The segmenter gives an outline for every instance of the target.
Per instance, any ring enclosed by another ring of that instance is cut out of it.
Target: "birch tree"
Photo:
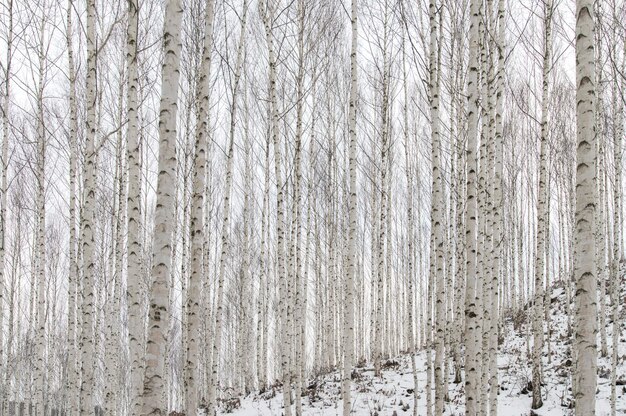
[[[143,387],[142,377],[144,369],[144,347],[142,342],[144,338],[144,322],[141,305],[142,293],[142,233],[140,227],[142,215],[141,210],[141,177],[140,142],[138,124],[138,62],[137,58],[138,46],[139,11],[138,4],[135,0],[128,0],[128,20],[126,54],[126,62],[128,74],[127,99],[127,147],[128,185],[127,208],[128,225],[127,236],[128,253],[127,266],[127,287],[126,300],[128,311],[128,335],[131,366],[130,385],[131,415],[136,416],[140,414],[142,405],[141,398]]]
[[[546,243],[546,235],[549,227],[548,192],[547,180],[548,172],[548,148],[549,118],[548,109],[549,79],[551,60],[551,42],[552,0],[547,0],[544,5],[544,39],[542,89],[541,126],[538,201],[537,209],[538,215],[535,262],[535,293],[533,307],[533,367],[532,371],[533,379],[533,400],[530,408],[535,409],[542,407],[543,403],[541,394],[542,374],[542,366],[541,361],[543,346],[543,332],[544,298],[543,289],[545,276],[550,270],[545,264],[545,259],[549,255]]]
[[[481,332],[479,311],[477,305],[478,291],[476,277],[477,268],[476,261],[477,233],[477,181],[478,159],[476,155],[478,134],[478,102],[479,98],[478,85],[479,24],[480,18],[478,0],[471,0],[470,5],[469,71],[467,88],[468,94],[468,141],[466,150],[467,166],[466,192],[467,196],[465,223],[466,229],[465,239],[466,253],[465,337],[466,342],[465,363],[465,369],[466,379],[465,384],[466,416],[474,416],[480,413],[476,405],[478,390],[478,369],[481,359],[481,355],[478,343],[478,336]]]
[[[37,146],[36,155],[37,167],[36,171],[37,185],[36,197],[37,219],[36,244],[37,294],[37,359],[35,384],[36,392],[36,413],[44,416],[46,407],[45,399],[46,395],[45,388],[45,381],[47,372],[46,351],[45,345],[47,316],[46,311],[46,222],[45,189],[46,184],[45,167],[46,137],[44,99],[44,90],[47,62],[44,47],[44,38],[47,25],[45,15],[42,13],[39,31],[38,67],[37,93],[36,97],[37,107],[37,123],[36,134]]]
[[[95,308],[94,304],[95,268],[96,256],[94,231],[95,194],[96,134],[97,130],[96,111],[96,73],[97,57],[96,34],[96,5],[95,0],[87,0],[87,22],[86,26],[87,48],[86,112],[85,124],[86,132],[83,197],[83,211],[81,221],[81,235],[83,262],[83,284],[81,305],[82,321],[81,341],[79,345],[81,352],[80,414],[91,414],[95,405],[93,398],[95,388],[94,375],[95,350],[94,343],[94,324]]]
[[[191,270],[187,302],[188,324],[186,328],[188,341],[187,350],[185,388],[186,395],[185,408],[190,415],[195,414],[199,401],[198,371],[199,357],[199,334],[201,329],[200,298],[201,281],[204,269],[203,254],[204,242],[203,238],[204,224],[202,223],[203,213],[206,171],[207,136],[210,100],[210,73],[211,69],[214,10],[215,1],[211,0],[205,4],[205,28],[200,71],[198,95],[199,108],[196,123],[193,192],[191,211]]]
[[[597,199],[596,192],[596,140],[594,128],[595,120],[595,66],[594,35],[595,25],[592,4],[590,0],[576,0],[576,124],[577,128],[576,177],[575,244],[574,266],[576,315],[576,325],[574,347],[576,362],[574,378],[575,382],[574,398],[576,416],[595,415],[597,377],[597,354],[596,335],[598,331],[597,318],[597,292],[595,256],[594,229]]]
[[[172,252],[171,241],[173,228],[176,168],[177,162],[175,149],[179,71],[181,46],[180,33],[182,14],[182,5],[180,0],[168,0],[166,4],[163,34],[164,58],[162,66],[162,78],[159,120],[159,170],[157,186],[157,199],[154,217],[154,231],[152,277],[150,296],[145,362],[141,415],[163,415],[167,413],[165,383],[165,353],[167,341],[166,337],[169,326],[168,295],[168,281],[172,264]]]
[[[444,206],[443,199],[443,188],[440,157],[441,146],[439,134],[439,98],[438,25],[437,4],[436,0],[430,0],[429,5],[430,38],[429,87],[429,91],[431,126],[431,139],[432,143],[431,152],[432,176],[431,215],[431,232],[434,244],[431,251],[431,259],[432,265],[430,269],[434,275],[429,279],[436,284],[435,317],[435,358],[434,367],[435,401],[434,414],[438,416],[443,414],[444,395],[447,384],[445,380],[444,358],[445,294],[443,266],[444,256],[443,216],[441,210]],[[431,286],[429,290],[435,290]],[[426,376],[430,379],[430,373]]]
[[[344,334],[345,338],[344,345],[344,355],[342,383],[343,409],[343,416],[349,416],[351,407],[351,396],[350,385],[354,355],[354,283],[356,252],[357,208],[356,172],[357,166],[356,152],[357,148],[356,117],[357,84],[358,22],[357,0],[351,0],[351,41],[350,64],[351,71],[350,86],[349,117],[349,190],[349,225],[347,251],[348,263],[346,268],[345,285],[345,303]]]
[[[378,222],[377,251],[376,258],[378,262],[376,271],[377,281],[376,323],[374,345],[374,361],[375,373],[379,378],[381,374],[381,362],[383,354],[383,308],[385,304],[384,295],[385,271],[384,267],[385,261],[386,218],[388,211],[387,177],[389,161],[389,120],[388,116],[389,108],[389,85],[390,59],[388,55],[388,26],[389,14],[388,5],[385,1],[384,9],[382,49],[383,57],[382,79],[381,124],[380,169],[380,210]]]
[[[69,229],[69,259],[70,267],[68,277],[68,363],[67,388],[69,401],[68,406],[69,415],[75,415],[79,409],[78,394],[79,370],[76,358],[78,354],[76,346],[78,330],[77,291],[79,274],[77,252],[78,244],[76,232],[76,201],[77,149],[78,119],[76,97],[76,77],[74,59],[73,36],[73,0],[68,0],[66,20],[66,37],[68,61],[69,99],[69,117],[70,121],[69,136]]]

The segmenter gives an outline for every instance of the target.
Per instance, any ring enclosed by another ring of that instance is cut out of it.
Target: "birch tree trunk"
[[[407,266],[408,278],[407,326],[408,332],[408,350],[411,362],[411,369],[413,376],[413,415],[417,416],[417,408],[419,396],[418,389],[418,373],[415,354],[416,350],[416,343],[414,317],[414,280],[416,276],[415,271],[415,250],[413,241],[415,236],[415,224],[413,206],[413,180],[414,170],[409,141],[409,114],[408,110],[409,104],[407,68],[406,61],[406,47],[405,42],[408,35],[407,31],[403,31],[402,60],[403,79],[404,83],[403,87],[404,103],[403,113],[404,129],[405,167],[408,192],[407,211],[408,233],[407,245],[408,247],[408,262]]]
[[[388,117],[389,105],[389,74],[390,68],[389,59],[387,51],[388,43],[388,8],[385,6],[385,13],[383,25],[383,70],[382,77],[381,130],[382,134],[380,156],[380,188],[381,192],[380,199],[380,210],[378,226],[377,265],[377,287],[376,320],[374,347],[374,360],[375,376],[381,377],[381,362],[383,354],[383,337],[384,315],[383,308],[385,304],[384,290],[386,278],[384,267],[385,261],[385,244],[387,228],[387,224],[386,217],[388,213],[387,177],[389,152],[389,121]]]
[[[456,132],[458,136],[456,139],[456,145],[458,149],[456,164],[457,177],[455,182],[456,188],[456,234],[457,238],[456,255],[455,298],[455,316],[458,320],[455,326],[454,348],[455,366],[455,374],[454,383],[461,383],[462,379],[461,372],[461,346],[463,335],[463,300],[465,289],[465,281],[466,277],[465,270],[466,265],[465,260],[466,256],[463,236],[464,228],[464,193],[465,188],[464,184],[465,174],[465,141],[462,133],[463,123],[462,83],[461,76],[464,58],[462,53],[458,53],[458,60],[455,64],[455,85],[458,92],[454,98],[454,107],[456,110],[456,120],[452,120],[456,125]],[[460,47],[463,43],[462,37],[457,35],[464,26],[460,26],[455,32],[455,37],[458,37],[458,44]]]
[[[129,355],[131,364],[130,383],[130,415],[136,416],[140,414],[142,405],[141,396],[143,391],[144,351],[143,339],[145,334],[144,321],[142,314],[143,264],[143,254],[141,225],[142,221],[141,204],[141,179],[142,175],[140,133],[138,127],[138,86],[138,24],[139,12],[137,0],[128,0],[128,19],[126,53],[126,62],[128,74],[127,101],[127,149],[128,185],[127,208],[128,225],[127,236],[127,285],[126,302],[128,310],[128,323]]]
[[[78,328],[77,293],[78,279],[79,274],[77,252],[78,244],[76,232],[76,204],[77,146],[78,125],[76,97],[76,79],[72,38],[73,34],[72,19],[74,5],[72,0],[68,1],[66,26],[67,24],[66,42],[68,57],[69,101],[69,120],[70,124],[69,135],[69,225],[69,263],[68,286],[68,355],[66,384],[68,401],[68,410],[69,416],[75,416],[79,409],[78,381],[80,376],[77,357],[78,353],[76,347]]]
[[[200,335],[202,327],[202,316],[200,306],[203,270],[207,273],[203,266],[204,262],[203,250],[204,244],[203,204],[206,185],[207,143],[208,123],[210,108],[210,80],[213,42],[214,0],[208,0],[205,7],[205,28],[201,62],[199,73],[197,99],[199,107],[196,116],[194,166],[191,214],[191,270],[189,278],[189,286],[187,304],[188,323],[186,328],[188,344],[185,371],[185,404],[184,408],[189,416],[196,416],[199,405],[199,359]]]
[[[96,107],[96,67],[97,63],[96,30],[96,5],[95,0],[87,0],[87,22],[86,26],[87,46],[86,114],[86,136],[84,170],[83,205],[83,211],[81,221],[81,233],[83,265],[82,313],[82,330],[80,347],[81,353],[81,371],[80,410],[81,415],[91,414],[94,410],[94,404],[93,397],[95,388],[94,375],[95,349],[94,341],[95,335],[94,329],[95,321],[94,291],[96,276],[95,266],[97,254],[94,235],[96,147],[95,143],[97,130]]]
[[[597,376],[597,354],[596,335],[598,331],[597,322],[597,292],[594,235],[594,229],[597,199],[596,194],[596,138],[594,129],[595,119],[595,71],[594,34],[595,26],[593,14],[593,2],[589,0],[576,0],[576,93],[577,147],[575,235],[574,276],[576,284],[575,298],[576,308],[576,323],[574,349],[576,359],[574,400],[576,416],[590,416],[595,415]]]
[[[542,86],[541,128],[538,202],[537,206],[538,220],[535,253],[535,294],[533,304],[533,335],[532,376],[533,396],[531,408],[536,409],[542,407],[541,385],[543,377],[542,368],[543,337],[544,299],[543,289],[545,277],[548,270],[544,261],[549,255],[546,243],[549,228],[548,191],[547,183],[548,177],[548,150],[549,116],[548,112],[549,92],[549,79],[551,60],[551,50],[552,0],[546,0],[544,7],[544,42]]]
[[[245,172],[243,176],[244,182],[243,226],[243,246],[242,277],[244,287],[240,297],[246,306],[246,313],[242,318],[243,322],[240,324],[244,327],[242,333],[243,343],[239,352],[241,362],[245,363],[253,345],[252,339],[254,310],[251,302],[247,300],[249,295],[252,300],[254,292],[254,285],[251,278],[252,250],[252,242],[253,232],[250,225],[254,222],[254,214],[251,208],[254,197],[253,182],[252,178],[253,172],[251,154],[253,145],[250,130],[250,124],[251,116],[250,112],[247,79],[246,77],[243,88],[244,98],[244,166]],[[242,373],[243,383],[243,395],[249,395],[254,385],[253,366],[249,364],[244,364]]]
[[[267,353],[268,329],[266,323],[267,316],[266,309],[269,293],[267,289],[269,285],[268,273],[267,248],[268,221],[267,218],[269,207],[270,177],[270,145],[271,135],[267,133],[265,147],[264,182],[263,203],[261,217],[261,241],[259,265],[259,281],[257,335],[257,370],[258,388],[260,392],[264,392],[267,386]]]
[[[478,160],[476,153],[478,140],[478,131],[477,127],[480,95],[478,81],[479,28],[480,16],[479,12],[480,0],[471,0],[470,5],[469,75],[467,87],[468,95],[468,142],[466,151],[467,163],[467,173],[466,186],[467,198],[465,220],[466,232],[465,236],[466,256],[466,270],[465,323],[465,338],[466,342],[465,361],[465,372],[466,416],[475,416],[480,413],[477,405],[479,382],[477,368],[480,364],[480,351],[477,342],[480,329],[478,322],[476,264],[476,255],[478,230],[477,217],[477,182]]]
[[[46,248],[45,244],[46,236],[45,184],[46,180],[45,173],[46,129],[44,118],[44,88],[46,68],[46,58],[44,50],[44,35],[46,27],[46,21],[42,15],[39,31],[39,48],[38,53],[39,69],[37,89],[37,146],[36,157],[37,163],[36,206],[38,218],[37,222],[36,241],[37,249],[36,253],[37,287],[38,292],[37,299],[37,329],[36,346],[37,362],[35,371],[36,407],[37,415],[45,415],[46,405],[46,398],[45,385],[48,367],[46,363],[46,280]],[[1,268],[5,266],[0,263]],[[4,330],[0,326],[0,331]]]
[[[122,247],[123,243],[122,239],[125,215],[125,201],[124,167],[123,160],[125,160],[123,147],[122,132],[120,128],[116,133],[115,156],[115,166],[113,178],[113,199],[111,215],[111,246],[109,256],[109,271],[110,277],[105,285],[106,297],[106,304],[104,309],[105,321],[105,366],[104,370],[106,383],[103,407],[106,415],[115,415],[120,407],[118,401],[120,397],[119,381],[120,343],[120,332],[122,324],[120,316],[121,280]],[[120,127],[123,122],[124,73],[120,72],[117,107],[118,115],[117,123]],[[122,50],[122,62],[123,64],[125,51]]]
[[[294,194],[292,210],[292,239],[293,239],[291,259],[293,263],[292,274],[295,280],[294,308],[295,322],[292,338],[295,342],[295,352],[293,370],[293,377],[295,381],[295,412],[297,416],[302,416],[302,400],[303,384],[302,375],[304,351],[301,339],[304,334],[302,330],[305,326],[302,306],[303,302],[303,295],[306,296],[306,284],[302,278],[303,269],[302,246],[302,223],[303,219],[302,212],[302,164],[303,120],[304,103],[305,53],[304,49],[305,35],[305,0],[299,0],[297,9],[298,21],[298,37],[297,41],[298,61],[298,69],[296,77],[296,125],[294,159]]]
[[[492,325],[490,331],[489,351],[491,375],[489,381],[490,395],[489,416],[497,416],[499,391],[497,357],[498,345],[499,325],[497,307],[500,290],[499,283],[502,267],[504,247],[503,240],[504,208],[502,191],[503,157],[504,148],[503,131],[503,108],[504,96],[505,52],[506,33],[505,29],[505,5],[504,0],[498,0],[497,25],[498,30],[496,44],[498,63],[498,68],[496,73],[495,88],[495,156],[493,222],[493,240],[494,248],[492,286],[493,286],[492,299],[494,305]],[[504,310],[504,301],[499,304]]]
[[[596,87],[595,98],[595,123],[596,145],[596,186],[597,208],[595,227],[596,256],[597,278],[600,294],[598,309],[599,313],[598,318],[600,337],[600,356],[605,358],[608,354],[606,322],[606,288],[607,268],[606,262],[607,254],[606,250],[607,244],[607,224],[608,210],[605,209],[606,198],[605,161],[605,142],[603,98],[604,87],[603,82],[603,55],[602,6],[601,2],[594,2],[594,16],[596,21],[595,30],[595,48],[596,53],[595,66]]]
[[[177,161],[176,151],[177,107],[179,84],[179,73],[181,46],[181,31],[182,5],[180,0],[168,0],[165,7],[163,38],[164,53],[159,118],[159,151],[156,205],[154,216],[153,257],[148,324],[148,330],[145,361],[145,371],[143,388],[141,414],[146,415],[164,416],[167,412],[165,381],[166,370],[165,365],[165,353],[167,346],[167,332],[169,328],[169,313],[168,282],[173,264],[172,237],[174,222],[174,208],[176,196],[175,184]]]
[[[342,389],[343,403],[343,416],[349,416],[351,407],[351,393],[350,389],[352,368],[352,364],[354,360],[354,280],[356,256],[357,208],[357,187],[356,183],[357,171],[357,134],[356,130],[357,124],[356,102],[357,98],[357,87],[358,20],[357,0],[351,0],[351,37],[350,70],[349,125],[349,198],[348,205],[349,217],[347,251],[347,266],[345,270],[345,308],[344,331],[345,341],[343,347],[343,353],[344,357],[343,364]]]
[[[431,154],[432,176],[431,215],[431,225],[433,237],[433,246],[430,254],[432,265],[430,271],[435,274],[429,279],[436,286],[435,311],[435,353],[434,370],[435,400],[434,415],[439,416],[443,414],[444,398],[447,385],[445,379],[444,356],[445,328],[445,276],[443,271],[444,251],[443,220],[442,209],[444,209],[443,184],[441,173],[440,151],[441,145],[439,130],[439,85],[438,38],[437,4],[436,0],[430,0],[429,5],[430,38],[429,87],[430,112],[431,120]],[[430,287],[428,291],[433,291],[435,287]],[[430,414],[430,409],[426,412]]]
[[[21,254],[22,220],[23,208],[24,210],[22,196],[20,193],[12,197],[12,204],[15,208],[15,232],[12,246],[16,254],[13,256],[11,269],[11,280],[9,292],[8,310],[9,312],[8,318],[7,345],[7,364],[11,358],[13,347],[15,332],[19,333],[20,329],[19,320],[17,325],[13,325],[15,321],[16,310],[19,310],[20,306],[19,298],[16,297],[18,281],[17,271],[22,261]],[[4,371],[3,380],[4,386],[7,386],[5,390],[4,405],[4,409],[9,409],[9,397],[6,393],[9,390],[12,379],[16,379],[15,375],[10,375],[8,371]],[[18,181],[18,186],[21,185]],[[14,330],[17,326],[17,331]]]

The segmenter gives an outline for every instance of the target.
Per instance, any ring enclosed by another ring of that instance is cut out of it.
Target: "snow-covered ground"
[[[369,366],[357,370],[360,374],[352,382],[353,415],[412,415],[414,404],[413,390],[414,385],[409,356],[405,355],[392,359],[399,365],[386,368],[381,378],[374,377],[373,367]],[[552,333],[550,347],[545,346],[543,360],[545,385],[543,389],[544,407],[535,411],[535,415],[550,416],[571,415],[571,363],[569,356],[571,344],[567,336],[567,319],[564,309],[564,297],[561,288],[553,291],[550,313]],[[525,324],[521,331],[515,332],[511,322],[507,322],[503,332],[505,336],[498,353],[498,367],[500,389],[498,399],[498,414],[502,416],[530,415],[531,393],[528,388],[528,382],[531,378],[531,364]],[[309,381],[306,397],[302,397],[303,415],[341,415],[340,374],[335,372]],[[228,411],[232,414],[240,416],[283,415],[283,401],[281,389],[270,390],[261,395],[255,394],[231,401],[237,408]],[[609,357],[599,359],[597,406],[597,416],[610,415],[610,362],[612,326],[607,318],[607,336],[609,344]],[[453,377],[450,373],[449,400],[445,404],[445,415],[464,415],[463,384],[452,384]],[[424,415],[426,406],[426,381],[425,364],[426,354],[422,351],[415,357],[418,371],[418,415]],[[618,370],[618,379],[622,384],[626,379],[626,329],[622,327],[618,350],[620,359]],[[626,385],[617,385],[617,415],[626,415]]]

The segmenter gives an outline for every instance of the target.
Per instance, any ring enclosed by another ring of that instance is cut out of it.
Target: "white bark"
[[[606,197],[604,157],[605,149],[605,132],[603,126],[604,122],[603,95],[604,89],[603,82],[602,11],[602,2],[594,2],[595,9],[594,16],[596,20],[595,37],[595,48],[596,52],[595,67],[596,84],[595,117],[596,149],[597,153],[596,164],[596,173],[597,211],[595,227],[596,256],[597,278],[600,294],[598,312],[600,339],[600,355],[605,358],[608,354],[606,322],[606,289],[607,269],[606,265],[607,227],[608,210],[605,210]]]
[[[21,247],[23,208],[22,196],[19,193],[12,197],[12,204],[14,207],[15,232],[12,245],[15,255],[13,256],[11,268],[11,280],[9,292],[8,311],[9,311],[8,320],[7,343],[7,363],[11,358],[15,332],[19,333],[20,329],[19,321],[15,326],[15,312],[20,306],[19,298],[16,298],[18,281],[18,275],[17,271],[21,264]],[[10,375],[8,371],[6,371],[3,378],[4,386],[7,386],[5,392],[9,391],[11,381],[18,379],[15,374]],[[8,394],[4,398],[4,409],[7,409],[9,405],[9,398]]]
[[[144,277],[142,261],[143,255],[142,238],[141,187],[142,173],[141,162],[140,133],[138,127],[138,86],[138,63],[137,59],[138,41],[138,19],[139,15],[138,4],[136,0],[128,0],[128,20],[126,54],[128,76],[127,99],[127,154],[128,180],[127,213],[128,220],[127,239],[127,285],[126,302],[128,310],[128,326],[129,354],[131,365],[130,380],[130,415],[136,416],[140,414],[142,404],[141,395],[143,390],[144,354],[144,320],[142,316],[143,281]]]
[[[257,370],[258,388],[260,392],[264,392],[267,386],[267,352],[268,336],[266,304],[269,303],[269,290],[267,290],[269,286],[267,252],[268,251],[267,244],[268,222],[267,218],[269,207],[270,177],[270,143],[271,137],[269,133],[266,139],[265,150],[263,199],[263,203],[261,217],[261,240],[259,266],[259,287],[257,309],[258,316],[257,325]]]
[[[80,345],[81,359],[80,414],[91,414],[94,410],[93,394],[95,389],[94,376],[95,349],[94,342],[95,308],[94,304],[95,268],[97,252],[95,247],[94,232],[95,190],[96,150],[95,144],[97,127],[96,110],[96,66],[97,62],[96,41],[96,7],[95,0],[87,0],[87,22],[86,26],[87,38],[86,125],[86,137],[84,171],[83,204],[83,211],[81,221],[81,234],[83,262],[84,283],[82,293],[82,333]]]
[[[349,416],[351,407],[351,393],[350,389],[352,366],[354,359],[354,282],[356,254],[357,208],[357,189],[356,185],[357,173],[357,134],[356,130],[357,124],[356,116],[357,84],[358,69],[357,65],[358,41],[358,17],[357,0],[351,0],[351,41],[350,64],[351,71],[350,76],[349,123],[349,202],[349,224],[347,248],[347,266],[345,272],[345,296],[344,339],[343,352],[344,358],[343,365],[342,386],[343,416]]]
[[[405,161],[405,171],[407,183],[407,191],[408,197],[407,206],[408,236],[407,240],[408,252],[407,276],[408,282],[407,323],[408,335],[407,340],[408,346],[407,350],[410,356],[411,364],[411,369],[413,376],[413,415],[417,416],[417,408],[419,396],[418,389],[418,373],[415,354],[416,350],[416,342],[414,318],[414,283],[416,278],[422,278],[415,271],[415,250],[413,240],[415,236],[415,224],[413,206],[413,181],[414,169],[411,152],[412,147],[409,142],[409,120],[408,115],[409,99],[407,81],[406,48],[405,41],[408,34],[404,30],[403,35],[402,56],[404,108],[403,109],[404,133]]]
[[[454,64],[455,80],[455,88],[459,91],[453,99],[453,108],[455,115],[451,120],[453,124],[451,137],[456,138],[455,146],[457,147],[456,158],[453,162],[456,166],[455,190],[456,208],[455,228],[456,234],[455,284],[454,305],[454,316],[456,324],[454,326],[453,353],[455,364],[455,383],[461,383],[462,379],[461,372],[461,346],[463,339],[463,299],[465,288],[465,253],[463,233],[464,229],[464,202],[465,157],[464,138],[462,133],[463,123],[463,107],[461,91],[462,80],[461,75],[464,59],[464,53],[457,53],[457,60]],[[462,49],[463,41],[461,37],[456,35],[464,26],[460,26],[455,32],[453,48]],[[458,19],[456,15],[453,19]]]
[[[499,325],[499,317],[497,313],[498,300],[500,292],[499,282],[503,263],[504,244],[501,238],[506,234],[503,232],[504,208],[502,190],[503,185],[502,180],[503,169],[502,164],[504,148],[503,137],[503,127],[504,77],[506,31],[505,30],[505,5],[504,0],[498,0],[497,21],[497,38],[495,42],[497,51],[498,67],[495,82],[495,129],[494,133],[495,159],[495,168],[493,186],[493,245],[492,306],[493,319],[490,329],[489,351],[490,371],[489,387],[490,393],[489,415],[497,416],[499,388],[497,360]],[[504,302],[500,302],[501,308],[504,309]],[[504,276],[508,276],[505,268]]]
[[[208,123],[210,108],[210,77],[213,40],[214,0],[209,0],[206,4],[205,17],[204,43],[202,49],[202,58],[199,72],[197,100],[199,106],[196,116],[195,147],[194,162],[194,175],[192,192],[191,221],[191,272],[189,278],[189,287],[186,308],[188,319],[186,330],[188,343],[185,370],[185,409],[189,416],[196,416],[199,405],[199,364],[200,334],[202,327],[202,319],[200,305],[203,272],[204,268],[203,257],[204,240],[203,208],[206,183],[207,143]]]
[[[122,130],[120,128],[116,133],[115,156],[115,168],[113,178],[113,200],[111,214],[111,249],[109,255],[108,278],[104,290],[107,294],[104,313],[106,326],[105,331],[105,377],[106,382],[103,409],[106,415],[115,415],[120,406],[118,401],[121,395],[118,380],[121,357],[120,352],[120,331],[122,323],[120,319],[120,306],[122,273],[121,268],[122,263],[123,227],[125,216],[125,178],[123,162],[125,158],[123,150]],[[124,72],[120,76],[120,84],[118,90],[118,118],[117,123],[121,126],[123,122]],[[124,54],[122,54],[122,62],[124,62]]]
[[[576,73],[577,131],[575,239],[574,276],[576,284],[576,322],[574,350],[576,360],[574,397],[576,416],[590,416],[595,415],[597,376],[597,354],[596,335],[598,330],[597,317],[597,295],[595,246],[593,237],[597,203],[596,188],[596,141],[594,125],[595,121],[595,70],[594,35],[595,25],[591,0],[576,0]]]
[[[291,256],[293,264],[292,274],[295,280],[295,303],[294,307],[295,319],[294,332],[291,337],[295,342],[295,352],[293,374],[295,381],[295,412],[297,416],[302,416],[303,368],[306,364],[302,362],[306,353],[302,348],[306,346],[302,342],[304,324],[303,307],[303,296],[307,296],[306,285],[302,278],[303,267],[302,250],[302,193],[302,165],[303,119],[304,104],[305,52],[304,48],[305,36],[305,0],[299,0],[297,9],[298,19],[298,38],[297,42],[298,58],[298,71],[296,77],[296,129],[295,136],[294,173],[295,178],[294,189],[294,196],[292,210],[292,224],[293,230],[292,237],[295,241],[292,246],[294,251]]]
[[[68,286],[68,364],[66,383],[68,402],[68,410],[69,416],[77,414],[79,407],[78,394],[79,370],[77,358],[78,354],[76,347],[78,328],[77,293],[78,279],[79,275],[77,253],[78,244],[76,232],[76,204],[77,144],[78,126],[76,96],[76,79],[72,38],[73,30],[72,26],[73,0],[68,0],[66,27],[66,43],[68,55],[69,103],[69,118],[70,122],[69,137],[69,220],[69,263]]]
[[[477,291],[476,272],[477,274],[476,255],[478,231],[477,216],[477,181],[478,159],[476,154],[478,138],[478,131],[477,127],[479,106],[478,74],[479,34],[480,17],[479,12],[480,0],[472,0],[470,4],[470,33],[469,56],[469,76],[467,88],[468,94],[468,140],[466,152],[467,162],[467,198],[465,222],[466,228],[465,240],[466,252],[466,275],[465,318],[465,339],[466,343],[465,360],[465,368],[466,380],[465,384],[466,404],[466,416],[474,416],[479,414],[479,410],[476,405],[479,385],[478,373],[477,368],[480,364],[481,353],[477,341],[480,330],[476,295]]]
[[[542,364],[543,340],[544,302],[544,295],[543,288],[548,270],[545,260],[549,254],[548,246],[546,241],[550,224],[548,206],[548,150],[549,116],[548,110],[549,94],[549,77],[551,66],[551,52],[552,0],[547,0],[544,6],[544,42],[542,88],[541,126],[539,175],[538,199],[537,210],[538,216],[535,255],[535,294],[533,304],[533,336],[532,375],[533,397],[531,408],[537,409],[543,406],[541,391],[541,385],[543,377]]]
[[[385,306],[385,282],[387,278],[384,268],[385,260],[385,243],[387,228],[386,218],[388,211],[389,196],[387,190],[387,179],[389,159],[389,84],[390,60],[387,53],[388,41],[388,8],[385,7],[383,27],[383,68],[381,85],[382,89],[381,118],[380,175],[380,209],[378,226],[377,255],[377,287],[376,320],[375,336],[373,350],[375,373],[377,377],[381,377],[381,363],[384,345],[383,337],[384,317],[383,307]]]
[[[48,371],[46,359],[46,265],[46,249],[45,245],[46,231],[45,191],[46,179],[45,174],[46,128],[44,118],[44,86],[47,61],[44,50],[44,35],[46,28],[45,20],[42,15],[41,24],[39,31],[40,41],[38,53],[39,68],[36,101],[37,99],[37,145],[36,158],[37,162],[36,177],[36,207],[38,219],[37,223],[36,240],[37,249],[35,258],[37,273],[37,320],[36,351],[37,361],[35,371],[36,411],[38,415],[44,415],[46,407],[45,399],[46,395],[45,388],[45,382]],[[5,266],[0,263],[1,268]]]
[[[172,235],[174,223],[174,208],[176,196],[176,189],[175,185],[177,160],[175,149],[176,139],[177,103],[178,99],[181,44],[180,36],[181,30],[182,5],[180,0],[168,0],[166,4],[163,37],[165,53],[162,68],[162,78],[159,120],[159,152],[157,198],[154,219],[153,261],[151,274],[152,278],[150,296],[144,380],[141,415],[165,415],[167,412],[165,384],[165,353],[167,346],[167,332],[169,328],[169,317],[168,280],[171,274],[172,262]]]
[[[239,356],[242,364],[242,374],[243,394],[247,396],[251,391],[254,385],[253,378],[253,366],[247,362],[248,355],[252,349],[252,325],[253,308],[250,301],[253,297],[253,284],[251,280],[252,244],[252,234],[251,225],[254,221],[253,212],[251,208],[254,196],[252,176],[253,172],[251,156],[252,146],[250,130],[250,121],[251,117],[249,105],[249,98],[247,92],[247,82],[244,82],[244,144],[245,161],[244,166],[245,171],[244,176],[244,196],[243,219],[243,240],[242,283],[242,290],[240,296],[244,311],[240,325],[242,328],[241,332],[242,342],[240,346]]]
[[[439,70],[438,53],[439,43],[438,38],[437,4],[436,0],[430,0],[429,5],[430,38],[429,89],[431,133],[431,157],[432,179],[431,214],[431,223],[433,243],[430,255],[432,264],[430,271],[435,274],[429,280],[434,283],[434,287],[430,287],[429,292],[436,289],[435,302],[435,352],[434,369],[435,401],[434,414],[438,416],[443,414],[444,398],[447,386],[444,364],[445,320],[445,290],[443,265],[444,259],[444,241],[443,216],[444,202],[440,155],[441,141],[439,131]],[[430,407],[426,413],[430,414]],[[430,378],[430,374],[426,375]]]

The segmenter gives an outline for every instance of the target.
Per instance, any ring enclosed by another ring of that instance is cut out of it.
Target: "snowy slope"
[[[372,366],[357,369],[359,375],[352,382],[353,401],[353,415],[412,415],[414,403],[412,391],[414,385],[409,355],[394,358],[398,365],[391,365],[383,371],[383,378],[375,378]],[[549,352],[546,344],[543,361],[546,384],[543,389],[544,407],[535,411],[536,415],[550,416],[571,415],[571,383],[570,378],[571,362],[568,358],[571,344],[567,336],[567,318],[563,307],[565,302],[562,289],[554,289],[550,312],[551,342]],[[507,322],[503,331],[505,338],[499,349],[498,360],[500,390],[498,401],[498,414],[504,416],[530,415],[531,393],[527,382],[531,379],[530,350],[532,339],[526,332],[527,326],[523,326],[521,331],[514,332],[512,322]],[[309,381],[306,397],[302,398],[304,415],[341,415],[340,373],[332,373]],[[282,394],[279,388],[265,393],[232,400],[231,404],[236,409],[222,409],[222,413],[229,413],[240,416],[273,415],[283,415]],[[607,332],[609,343],[609,357],[598,359],[599,370],[597,402],[597,416],[610,415],[610,357],[612,333],[612,326],[607,318]],[[449,400],[445,404],[445,415],[464,415],[463,384],[449,383]],[[415,357],[418,370],[418,415],[426,414],[425,365],[426,354],[422,351]],[[619,345],[620,364],[618,368],[618,383],[623,383],[626,378],[626,329],[622,327]],[[617,414],[626,416],[626,385],[617,385]]]

